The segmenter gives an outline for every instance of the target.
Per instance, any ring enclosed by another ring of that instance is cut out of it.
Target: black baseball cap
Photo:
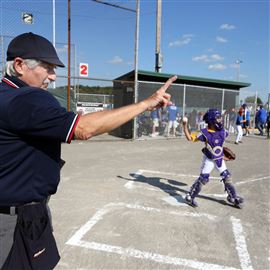
[[[7,51],[7,61],[13,60],[17,57],[20,57],[24,59],[34,59],[61,67],[66,67],[60,60],[54,47],[50,41],[43,37],[35,34],[31,32],[19,35],[12,40],[9,45]]]

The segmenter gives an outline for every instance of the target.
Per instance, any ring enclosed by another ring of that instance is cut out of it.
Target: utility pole
[[[138,59],[139,43],[139,39],[140,21],[140,0],[136,0],[136,20],[135,39],[135,46],[134,59],[134,77],[135,75],[134,82],[134,103],[137,103],[138,101]],[[138,120],[136,116],[133,121],[133,139],[136,139],[137,137],[137,122]]]
[[[237,74],[236,81],[239,81],[240,79],[240,64],[244,62],[243,61],[239,59],[237,59],[235,63],[236,63],[237,67]]]
[[[68,78],[67,95],[67,110],[70,111],[70,93],[71,83],[70,85],[71,77],[71,69],[70,65],[71,63],[70,58],[71,58],[70,54],[71,40],[71,18],[70,1],[72,0],[68,0]]]
[[[156,72],[160,72],[161,71],[162,63],[162,58],[160,46],[161,34],[161,24],[162,0],[157,0],[157,7],[156,24],[156,45],[155,62],[155,70]]]
[[[53,45],[55,48],[56,49],[55,33],[55,0],[53,0],[52,4],[53,2]],[[53,85],[54,90],[56,88],[56,84],[54,80]]]

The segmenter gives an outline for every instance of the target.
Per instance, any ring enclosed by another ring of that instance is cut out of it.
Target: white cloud
[[[202,55],[200,56],[196,56],[191,59],[194,61],[210,62],[209,61],[209,57],[206,55]]]
[[[193,37],[193,35],[191,34],[186,34],[184,35],[180,38],[180,39],[169,43],[169,47],[178,47],[186,45],[190,43]]]
[[[223,61],[224,59],[225,58],[217,54],[212,54],[210,57],[212,61]]]
[[[114,56],[113,59],[109,60],[108,63],[113,64],[122,64],[123,63],[123,59],[122,58],[118,56]]]
[[[223,61],[224,59],[225,58],[217,54],[213,54],[209,56],[204,54],[202,55],[193,57],[192,59],[193,61],[204,62],[210,62]]]
[[[222,43],[227,43],[228,41],[228,40],[222,37],[218,36],[217,35],[216,40],[217,42]]]
[[[225,30],[232,30],[236,28],[234,25],[232,25],[225,23],[227,24],[222,24],[220,27],[220,29]]]
[[[208,66],[208,69],[211,70],[225,70],[227,67],[225,65],[218,63],[216,64],[212,64]]]

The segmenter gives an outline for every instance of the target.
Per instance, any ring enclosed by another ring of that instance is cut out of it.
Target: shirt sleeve
[[[65,108],[61,107],[59,103],[50,93],[45,90],[31,88],[31,89],[23,91],[19,88],[20,93],[13,98],[9,105],[8,112],[8,120],[11,127],[16,133],[22,136],[29,136],[42,137],[54,139],[69,143],[71,142],[76,126],[79,120],[79,116],[73,112],[68,112]]]
[[[194,142],[202,141],[203,143],[205,140],[205,138],[201,132],[197,133],[192,133],[191,136],[191,140]]]

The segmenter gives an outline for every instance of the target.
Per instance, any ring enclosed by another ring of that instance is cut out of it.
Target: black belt
[[[0,214],[15,215],[18,213],[18,207],[12,206],[13,207],[5,206],[0,206]]]
[[[43,203],[46,203],[47,204],[50,198],[50,196],[47,197],[47,198],[42,201],[38,202],[32,202],[28,203],[18,206],[0,206],[0,214],[14,215],[18,214],[18,207],[28,205]]]

